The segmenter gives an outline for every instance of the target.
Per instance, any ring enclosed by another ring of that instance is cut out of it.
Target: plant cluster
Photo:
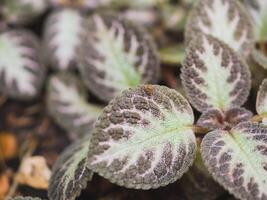
[[[118,185],[128,188],[147,190],[165,186],[191,174],[191,178],[182,179],[186,188],[191,179],[200,177],[199,187],[203,190],[206,199],[214,199],[225,190],[232,194],[235,198],[247,200],[267,200],[267,78],[263,81],[259,89],[255,107],[257,115],[243,106],[249,97],[253,79],[249,65],[253,61],[267,69],[266,41],[267,37],[267,0],[200,0],[195,2],[185,26],[185,49],[180,76],[185,96],[175,89],[160,85],[160,56],[154,41],[146,29],[137,22],[133,22],[113,12],[99,11],[95,8],[107,7],[111,4],[121,7],[155,6],[163,2],[155,0],[121,2],[114,0],[63,1],[51,0],[50,5],[57,7],[46,19],[42,41],[28,31],[18,28],[17,24],[24,24],[45,11],[49,3],[44,0],[18,1],[6,0],[2,7],[3,19],[0,36],[0,93],[10,98],[26,101],[37,97],[40,93],[47,77],[46,98],[47,108],[52,118],[71,135],[73,142],[61,155],[54,165],[48,191],[48,197],[52,200],[72,200],[77,198],[95,173]],[[89,102],[88,91],[103,104]],[[50,65],[50,71],[45,67]],[[206,185],[200,182],[208,181]],[[13,24],[15,28],[6,24]]]

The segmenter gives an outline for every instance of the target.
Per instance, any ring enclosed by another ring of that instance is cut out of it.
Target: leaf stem
[[[208,129],[197,125],[194,125],[191,127],[196,136],[202,136],[206,135],[209,131]]]
[[[263,117],[263,116],[260,115],[256,115],[254,116],[249,120],[252,122],[258,122],[262,121]]]

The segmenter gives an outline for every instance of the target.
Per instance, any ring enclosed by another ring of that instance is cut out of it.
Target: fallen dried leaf
[[[4,200],[5,196],[7,193],[9,189],[9,180],[7,175],[6,174],[2,174],[1,176],[0,174],[0,200]]]
[[[45,158],[41,156],[32,156],[34,157],[29,157],[24,159],[21,165],[20,169],[18,173],[17,178],[18,183],[30,186],[37,189],[47,189],[48,187],[48,183],[51,175],[51,171],[48,167]]]
[[[17,140],[15,136],[11,133],[5,132],[1,132],[0,135],[0,153],[3,159],[10,159],[15,157],[17,153]]]

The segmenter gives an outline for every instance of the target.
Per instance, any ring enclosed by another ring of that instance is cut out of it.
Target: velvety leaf
[[[167,185],[179,179],[188,169],[193,162],[195,156],[196,142],[192,127],[194,120],[193,112],[187,100],[176,91],[163,86],[149,85],[143,85],[136,88],[127,90],[110,102],[98,119],[92,133],[91,144],[89,150],[89,168],[116,184],[130,188],[141,189],[145,189],[156,188]]]
[[[249,119],[251,119],[253,115],[251,111],[247,110],[244,108],[231,108],[231,109],[224,112],[220,111],[221,110],[212,109],[205,111],[200,117],[197,122],[198,125],[208,129],[210,130],[223,129],[229,129],[242,122],[249,121]]]
[[[64,70],[72,68],[76,65],[76,52],[78,47],[81,43],[81,35],[84,30],[83,25],[83,18],[79,11],[73,9],[69,9],[62,9],[54,12],[48,17],[44,31],[44,38],[45,52],[48,60],[49,60],[52,67],[59,70]]]
[[[35,197],[28,197],[30,196],[25,197],[19,196],[20,197],[10,198],[6,199],[9,200],[41,200],[41,198]]]
[[[40,45],[38,40],[32,33],[22,30],[10,30],[0,34],[0,92],[8,96],[16,98],[25,99],[35,97],[38,93],[43,83],[45,73],[45,69],[42,64],[42,60],[40,54]]]
[[[92,179],[93,173],[87,167],[87,158],[88,150],[90,143],[90,133],[81,138],[70,146],[65,149],[56,162],[53,168],[48,191],[48,195],[51,200],[75,200],[80,194],[81,190],[87,186],[87,182]]]
[[[47,102],[49,111],[51,115],[56,121],[60,125],[68,132],[74,132],[75,134],[82,135],[86,133],[91,130],[95,122],[102,110],[102,107],[97,105],[91,104],[87,101],[87,92],[80,80],[73,75],[69,73],[63,73],[54,75],[50,78],[48,86],[48,97]]]
[[[218,109],[222,111],[225,111],[231,108],[241,106],[247,99],[251,85],[250,72],[246,64],[228,45],[211,36],[205,35],[199,35],[189,46],[183,66],[181,76],[183,85],[184,85],[187,95],[190,101],[197,110],[203,112],[209,109]]]
[[[159,57],[152,42],[147,33],[138,26],[131,24],[124,20],[107,15],[103,16],[97,15],[93,15],[92,17],[88,18],[86,23],[87,30],[84,36],[82,46],[79,52],[79,68],[84,81],[88,87],[97,97],[106,102],[107,102],[113,98],[122,91],[130,87],[134,87],[142,83],[155,83],[158,81],[159,71]]]
[[[190,17],[186,27],[185,36],[187,44],[200,32],[211,35],[223,41],[231,47],[242,55],[247,56],[251,52],[253,45],[253,29],[251,25],[249,16],[244,12],[244,9],[240,3],[236,0],[200,0],[197,4],[193,10]]]
[[[218,182],[237,198],[245,200],[253,199],[254,200],[263,200],[267,198],[267,128],[261,124],[246,122],[242,122],[231,130],[230,131],[218,130],[209,133],[204,137],[201,148],[202,157],[209,171]]]
[[[19,24],[23,24],[28,23],[32,21],[36,18],[43,13],[44,13],[48,6],[46,0],[1,0],[4,2],[3,5],[3,12],[1,13],[6,21],[10,23]]]
[[[266,125],[267,121],[267,79],[264,79],[260,87],[257,95],[256,108],[257,113],[263,117],[263,120],[262,120]]]

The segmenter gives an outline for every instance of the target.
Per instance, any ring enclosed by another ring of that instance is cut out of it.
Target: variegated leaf
[[[78,47],[81,43],[81,36],[84,29],[83,26],[83,16],[76,10],[67,8],[56,11],[49,16],[47,20],[44,32],[44,36],[45,40],[44,39],[45,52],[48,60],[53,68],[60,70],[64,70],[69,69],[75,67],[76,63],[76,52]]]
[[[74,132],[75,134],[82,135],[88,132],[93,126],[95,122],[102,110],[101,106],[90,104],[87,100],[87,92],[80,80],[73,75],[69,73],[60,73],[62,74],[55,75],[51,77],[48,86],[48,108],[51,115],[56,121],[60,125],[67,131],[71,133]]]
[[[257,95],[256,108],[257,113],[263,117],[263,120],[262,120],[264,124],[267,124],[267,79],[264,79],[260,87]]]
[[[222,111],[225,111],[233,107],[239,107],[245,102],[248,96],[251,85],[250,72],[246,64],[228,45],[211,36],[201,34],[193,41],[188,48],[181,75],[182,81],[189,99],[196,109],[203,112],[209,109],[218,109]]]
[[[41,200],[41,198],[35,197],[28,197],[30,196],[25,197],[19,196],[20,197],[11,198],[7,198],[7,200]]]
[[[151,85],[143,85],[136,88],[127,90],[110,102],[98,119],[92,133],[91,144],[89,150],[89,168],[100,175],[119,185],[124,186],[128,188],[143,189],[157,188],[173,182],[180,178],[188,169],[193,162],[195,156],[196,142],[192,127],[194,120],[193,112],[187,100],[176,91],[163,86]]]
[[[40,54],[40,46],[39,41],[32,33],[22,30],[10,30],[0,34],[0,92],[11,97],[14,97],[23,99],[35,97],[39,91],[42,85],[44,79],[45,71]]]
[[[5,20],[11,23],[20,24],[24,24],[32,21],[37,17],[43,13],[44,13],[48,6],[46,0],[2,0],[4,1],[2,14]]]
[[[231,108],[231,109],[224,112],[220,111],[221,110],[212,109],[205,111],[198,120],[197,123],[200,126],[206,128],[210,130],[223,129],[228,129],[233,127],[242,122],[249,121],[252,117],[253,116],[252,112],[244,108],[240,108],[236,107],[238,108]]]
[[[242,55],[246,57],[251,51],[253,46],[253,29],[248,16],[244,11],[242,5],[236,0],[200,0],[192,12],[186,27],[185,35],[187,44],[200,32],[211,35],[223,41],[231,47]]]
[[[87,182],[92,179],[93,173],[87,167],[87,158],[88,150],[90,142],[90,134],[87,134],[82,138],[74,143],[65,150],[64,151],[56,162],[53,168],[48,191],[48,195],[51,200],[74,200],[80,195],[81,191],[87,186]]]
[[[218,130],[208,133],[204,138],[201,147],[201,151],[203,159],[209,171],[218,182],[237,198],[245,200],[263,200],[267,199],[267,128],[260,124],[247,122],[243,122],[229,131]]]
[[[159,71],[159,57],[153,44],[147,33],[138,26],[131,24],[128,22],[108,15],[102,16],[95,14],[86,21],[87,31],[83,39],[83,43],[79,53],[79,68],[84,81],[90,90],[100,99],[107,102],[110,100],[122,91],[130,87],[134,87],[142,83],[155,83],[158,81]]]
[[[267,42],[267,1],[263,0],[245,0],[245,3],[248,10],[253,20],[254,30],[256,37],[257,44],[256,47],[253,51],[253,56],[256,62],[266,69],[267,69],[267,50],[266,46]]]

